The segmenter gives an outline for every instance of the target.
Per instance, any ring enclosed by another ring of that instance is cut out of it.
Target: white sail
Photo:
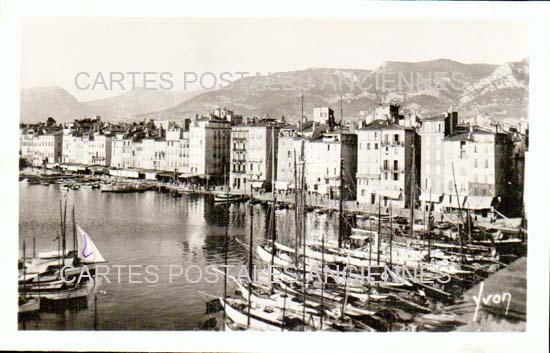
[[[83,263],[99,263],[106,262],[102,255],[98,249],[93,242],[91,238],[81,227],[77,225],[78,236],[77,240],[78,246],[78,255]]]

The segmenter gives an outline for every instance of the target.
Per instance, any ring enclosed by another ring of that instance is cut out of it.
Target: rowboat
[[[34,291],[27,293],[27,296],[31,298],[41,298],[54,301],[71,300],[81,298],[86,298],[89,294],[93,286],[91,281],[87,283],[80,285],[76,285],[67,289],[66,288],[50,290],[42,291]]]
[[[228,192],[221,192],[223,193],[218,193],[214,195],[214,202],[220,203],[225,202],[238,202],[243,201],[245,200],[245,196],[243,195],[227,193]]]

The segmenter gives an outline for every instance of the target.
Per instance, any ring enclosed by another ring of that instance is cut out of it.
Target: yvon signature
[[[479,292],[477,296],[475,295],[472,296],[475,303],[476,303],[476,307],[473,318],[473,321],[476,322],[478,313],[481,305],[485,305],[486,306],[491,304],[494,305],[500,305],[506,303],[505,315],[507,316],[512,296],[509,292],[505,292],[494,294],[494,293],[486,295],[483,294],[484,288],[484,282],[481,282]]]

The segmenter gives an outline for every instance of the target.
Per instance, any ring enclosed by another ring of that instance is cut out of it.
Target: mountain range
[[[177,92],[137,89],[114,97],[91,101],[80,102],[61,87],[52,87],[23,89],[21,93],[21,122],[34,122],[52,116],[59,121],[65,121],[84,116],[100,116],[105,120],[130,120],[148,118],[160,120],[175,120],[200,114],[204,114],[217,107],[225,107],[245,116],[258,116],[285,117],[289,122],[300,118],[303,93],[304,115],[309,116],[314,106],[332,106],[339,120],[341,108],[346,119],[359,119],[381,103],[397,102],[404,111],[426,116],[442,113],[452,107],[463,117],[485,115],[498,120],[528,119],[529,77],[529,59],[500,65],[482,64],[466,64],[446,59],[439,59],[415,63],[388,61],[371,70],[353,69],[319,68],[244,77],[216,90]]]

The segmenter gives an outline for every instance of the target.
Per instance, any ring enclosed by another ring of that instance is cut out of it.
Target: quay
[[[43,181],[53,183],[62,180],[70,180],[76,182],[122,182],[132,185],[147,185],[151,189],[161,192],[195,195],[215,195],[226,190],[223,185],[213,185],[207,186],[188,183],[175,183],[171,181],[148,180],[117,177],[104,173],[94,175],[84,174],[63,170],[35,168],[26,168],[20,172],[19,180],[25,179]],[[410,208],[391,208],[383,207],[379,210],[377,206],[360,203],[356,201],[343,201],[343,211],[347,216],[356,215],[367,216],[380,214],[384,216],[392,215],[410,219]],[[517,232],[521,226],[521,218],[493,218],[476,215],[476,223],[482,227],[509,232]],[[309,210],[319,210],[329,212],[339,212],[339,200],[334,200],[322,195],[311,193],[306,193],[306,204]],[[240,195],[257,203],[268,204],[273,203],[273,196],[271,192],[258,191],[247,194],[243,192],[231,191],[231,194]],[[294,194],[287,191],[276,193],[275,200],[278,205],[294,207]],[[459,217],[457,213],[449,212],[441,213],[433,211],[432,215],[436,221],[459,222]],[[415,210],[415,219],[423,221],[428,217],[427,211]]]

